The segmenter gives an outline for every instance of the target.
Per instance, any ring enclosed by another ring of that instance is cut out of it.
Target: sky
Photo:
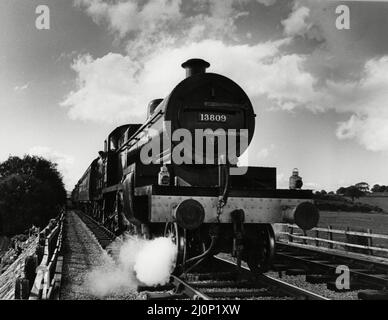
[[[208,71],[229,76],[246,91],[252,102],[257,115],[255,136],[249,149],[249,165],[277,167],[278,188],[287,188],[292,169],[298,167],[306,188],[332,190],[362,181],[372,184],[388,184],[388,36],[388,4],[380,1],[252,0],[46,0],[51,24],[48,30],[38,29],[36,8],[44,2],[40,0],[0,0],[0,162],[10,155],[36,154],[57,162],[67,188],[71,190],[103,145],[103,141],[116,126],[128,123],[141,123],[145,120],[147,103],[152,99],[167,96],[185,75],[180,63],[192,57],[204,58],[212,65]],[[346,5],[349,10],[349,28],[341,29],[345,22],[340,5]]]

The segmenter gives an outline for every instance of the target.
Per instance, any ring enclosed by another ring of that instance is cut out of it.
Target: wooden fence
[[[365,232],[350,230],[350,228],[344,230],[334,229],[330,226],[327,228],[315,228],[307,232],[300,229],[298,226],[289,224],[277,224],[283,230],[276,232],[279,238],[278,241],[294,242],[298,242],[302,244],[311,245],[318,247],[325,247],[331,249],[340,249],[365,254],[386,258],[388,255],[388,234],[374,234],[369,228]],[[377,239],[382,243],[384,242],[384,245],[375,245]],[[335,238],[335,236],[341,236],[344,241]]]
[[[64,210],[57,219],[53,219],[45,229],[40,232],[39,237],[39,242],[35,254],[27,257],[24,264],[24,274],[16,280],[15,287],[15,299],[43,300],[50,299],[59,299],[59,290],[61,282],[62,266],[63,262],[62,249],[63,230],[64,214]]]
[[[25,242],[21,245],[23,250],[18,256],[16,251],[12,248],[11,252],[14,256],[12,258],[13,263],[9,264],[7,262],[3,271],[4,271],[0,276],[0,300],[11,300],[15,299],[15,280],[20,277],[24,276],[26,258],[30,256],[35,254],[38,243],[38,233],[32,236]]]

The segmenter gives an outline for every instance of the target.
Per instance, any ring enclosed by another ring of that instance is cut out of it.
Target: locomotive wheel
[[[174,222],[170,222],[168,223],[167,223],[165,228],[164,235],[166,237],[171,237],[173,243],[174,243],[176,250],[176,260],[174,273],[179,273],[179,270],[182,270],[182,267],[186,259],[186,248],[187,250],[186,241],[185,230],[178,226],[178,224]]]
[[[259,224],[258,236],[255,240],[259,242],[255,244],[253,243],[251,244],[248,252],[247,263],[251,271],[255,273],[263,273],[269,270],[270,267],[275,254],[275,235],[272,226],[269,224]]]

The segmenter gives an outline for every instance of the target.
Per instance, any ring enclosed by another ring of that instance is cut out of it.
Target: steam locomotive
[[[251,101],[240,86],[227,77],[205,71],[211,64],[201,59],[190,59],[181,65],[186,71],[186,78],[177,85],[165,99],[155,99],[150,102],[145,123],[122,125],[111,132],[104,143],[104,149],[88,168],[73,190],[72,199],[76,206],[99,221],[118,235],[128,232],[147,238],[158,236],[171,236],[176,248],[176,273],[186,271],[201,263],[209,256],[221,252],[229,253],[236,257],[239,264],[244,260],[253,272],[265,272],[269,267],[275,252],[275,236],[271,224],[282,222],[295,223],[305,230],[315,227],[319,219],[319,212],[312,202],[312,192],[308,190],[281,190],[276,188],[276,168],[264,167],[240,167],[237,162],[238,157],[244,153],[252,139],[255,127],[255,116]],[[198,132],[205,133],[197,139]]]

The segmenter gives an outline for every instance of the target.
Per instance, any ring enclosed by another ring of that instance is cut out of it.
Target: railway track
[[[103,249],[106,249],[112,242],[116,237],[115,234],[106,228],[100,223],[95,220],[89,216],[79,211],[75,212],[95,236],[97,240]]]
[[[295,244],[277,243],[277,251],[274,265],[274,269],[279,272],[284,272],[289,275],[305,275],[307,282],[316,284],[321,283],[325,283],[328,289],[336,292],[362,290],[366,289],[371,290],[379,290],[375,292],[369,291],[358,293],[358,299],[367,299],[373,295],[388,298],[388,265],[383,263],[360,257],[355,257],[345,253],[331,252],[314,249]],[[336,279],[339,275],[338,267],[349,272],[349,285],[341,288],[337,288]]]
[[[166,286],[153,288],[145,287],[140,287],[139,291],[147,291],[146,296],[150,299],[200,299],[204,300],[219,299],[289,299],[316,300],[328,300],[327,298],[272,277],[264,275],[257,276],[253,274],[245,267],[237,268],[236,264],[231,261],[224,258],[216,257],[212,257],[206,264],[206,269],[202,268],[180,277],[175,276],[171,276],[171,283]],[[114,241],[115,235],[101,224],[89,216],[77,211],[78,215],[95,236],[100,245],[105,249]]]
[[[248,268],[244,267],[237,268],[236,263],[224,258],[214,256],[206,263],[208,269],[210,265],[212,270],[205,272],[201,270],[184,275],[180,277],[172,276],[172,284],[175,288],[168,293],[157,294],[151,293],[147,294],[149,299],[199,299],[203,300],[224,299],[281,299],[288,300],[292,299],[305,300],[330,300],[322,296],[266,275],[254,275]]]
[[[218,257],[212,257],[206,265],[206,269],[202,268],[179,277],[172,276],[170,285],[157,288],[140,287],[140,291],[147,291],[147,298],[152,299],[201,299],[205,300],[214,299],[297,299],[330,300],[323,296],[268,275],[254,275],[243,265],[239,270],[232,261]],[[380,290],[377,294],[382,295],[388,287],[388,268],[386,264],[359,259],[349,256],[320,251],[289,244],[278,243],[274,267],[275,271],[289,275],[306,275],[305,281],[312,284],[325,284],[329,290],[342,292],[336,288],[335,279],[339,276],[335,272],[337,267],[341,265],[349,267],[350,279],[350,286],[348,290],[370,289]],[[89,216],[82,213],[77,213],[105,250],[116,239],[114,234]],[[359,292],[359,299],[365,299],[364,294]]]

